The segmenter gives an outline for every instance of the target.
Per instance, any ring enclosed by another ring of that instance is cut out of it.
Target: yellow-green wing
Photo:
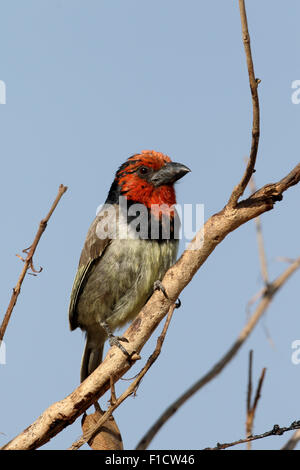
[[[85,284],[88,279],[90,270],[92,266],[101,256],[111,241],[109,237],[102,239],[99,238],[96,233],[97,225],[103,216],[100,213],[92,223],[87,235],[80,259],[78,268],[73,285],[70,299],[69,312],[69,317],[70,329],[73,330],[78,327],[77,318],[77,303],[81,292]]]

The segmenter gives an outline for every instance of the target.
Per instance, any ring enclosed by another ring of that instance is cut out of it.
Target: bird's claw
[[[127,338],[118,336],[111,335],[111,337],[115,339],[120,342],[125,342],[129,343],[129,340]]]
[[[118,336],[114,336],[107,322],[105,321],[104,321],[100,323],[101,326],[105,331],[108,337],[109,344],[112,348],[112,346],[117,346],[124,354],[128,359],[129,360],[131,360],[131,356],[121,343],[121,342],[125,342],[129,343],[129,341],[127,338]]]
[[[167,298],[165,299],[169,299],[168,295],[165,288],[160,280],[158,280],[154,282],[154,286],[153,287],[154,291],[156,290],[160,290],[164,295]],[[181,307],[181,302],[179,297],[175,303],[175,308],[177,308],[177,309]]]
[[[154,283],[153,287],[154,291],[157,290],[161,291],[167,300],[168,299],[169,299],[168,295],[165,288],[160,280],[156,280]]]
[[[134,363],[137,359],[141,359],[140,358],[139,356],[136,357],[137,354],[135,350],[131,353],[128,352],[120,342],[120,341],[129,343],[128,339],[123,337],[115,336],[112,333],[108,338],[110,346],[117,346],[123,353],[126,357],[129,363],[130,364]]]
[[[129,342],[126,338],[115,336],[111,334],[108,338],[110,346],[116,346],[126,355],[128,359],[131,359],[131,355],[129,353],[124,347],[121,343],[120,341]]]

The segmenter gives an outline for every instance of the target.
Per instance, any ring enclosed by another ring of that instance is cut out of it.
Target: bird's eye
[[[145,175],[149,172],[149,169],[146,167],[144,166],[139,169],[140,174]]]

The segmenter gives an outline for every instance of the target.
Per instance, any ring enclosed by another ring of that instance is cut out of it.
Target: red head
[[[186,166],[181,164],[172,162],[168,156],[158,152],[145,150],[140,153],[132,156],[119,168],[109,194],[108,200],[112,200],[112,196],[118,194],[127,198],[128,200],[143,204],[149,208],[154,204],[165,204],[171,206],[176,203],[176,197],[173,184],[190,171]]]

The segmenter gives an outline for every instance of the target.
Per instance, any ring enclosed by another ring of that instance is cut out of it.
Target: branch
[[[248,375],[248,381],[247,400],[247,414],[248,414],[251,408],[252,387],[252,381],[253,355],[253,350],[250,350],[249,355]]]
[[[261,391],[264,379],[265,378],[266,368],[263,368],[261,374],[258,385],[257,389],[256,394],[252,408],[252,410],[253,416],[254,416],[257,406],[259,400],[261,396]]]
[[[244,174],[240,182],[234,189],[231,195],[228,203],[230,207],[235,207],[239,199],[243,194],[247,186],[254,171],[259,143],[260,131],[260,116],[259,99],[257,89],[261,79],[256,79],[254,71],[250,42],[250,37],[248,29],[247,18],[244,0],[239,0],[239,5],[242,29],[242,33],[247,65],[252,99],[253,116],[252,129],[252,138],[250,154],[247,166]]]
[[[35,270],[33,263],[33,257],[35,253],[36,249],[41,237],[47,226],[49,220],[57,206],[63,194],[67,191],[67,187],[60,184],[57,196],[51,207],[50,211],[45,218],[40,221],[39,227],[34,240],[31,246],[23,251],[27,256],[24,260],[21,256],[17,255],[24,263],[24,265],[16,286],[13,291],[8,307],[2,322],[0,329],[0,342],[2,341],[8,324],[12,313],[17,301],[19,295],[21,290],[21,287],[27,272],[29,268],[35,273],[39,272],[43,269],[41,267],[39,271]]]
[[[296,430],[300,429],[300,421],[295,421],[288,427],[279,427],[277,424],[273,426],[272,430],[266,432],[258,435],[249,436],[249,437],[245,439],[241,439],[230,443],[226,443],[222,444],[218,443],[216,447],[212,448],[206,448],[202,450],[221,450],[240,444],[271,436],[275,436],[275,435],[279,436],[287,432],[292,430]]]
[[[252,373],[253,353],[252,349],[249,354],[249,365],[248,382],[247,405],[246,433],[246,437],[250,437],[252,434],[254,419],[259,399],[261,395],[261,391],[266,372],[266,368],[263,368],[258,384],[253,404],[251,404],[252,392]],[[247,449],[251,451],[251,441],[247,441]]]
[[[237,339],[230,348],[224,355],[207,373],[188,389],[176,400],[167,408],[147,432],[138,444],[136,448],[138,450],[143,450],[147,448],[155,436],[162,427],[178,410],[184,403],[209,382],[219,375],[228,363],[232,360],[251,333],[261,317],[265,312],[270,304],[274,296],[291,275],[300,267],[300,256],[295,262],[286,269],[278,278],[273,281],[258,305],[255,311],[245,326],[240,333]]]

